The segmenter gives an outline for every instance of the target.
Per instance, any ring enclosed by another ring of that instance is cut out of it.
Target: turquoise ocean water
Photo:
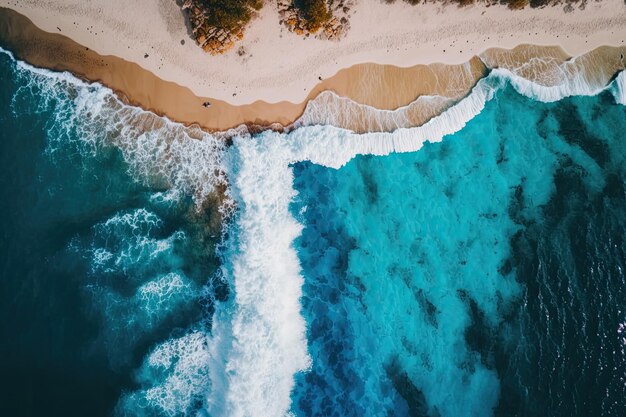
[[[281,416],[288,412],[301,416],[621,416],[626,410],[626,279],[624,274],[626,227],[626,112],[610,92],[543,103],[521,95],[505,81],[497,83],[492,100],[459,131],[414,152],[348,157],[336,164],[324,163],[347,133],[332,128],[302,128],[288,136],[269,132],[255,136],[239,135],[229,147],[224,140],[119,103],[107,89],[25,66],[0,53],[0,233],[0,375],[0,416]],[[214,191],[227,189],[225,205],[217,202]]]
[[[500,92],[465,129],[439,143],[427,145],[418,152],[381,157],[359,156],[338,171],[303,162],[296,166],[296,187],[300,193],[293,207],[306,226],[297,246],[305,273],[304,313],[310,326],[308,335],[313,364],[312,372],[299,376],[295,395],[303,415],[364,415],[513,416],[622,415],[626,403],[624,342],[618,331],[625,318],[624,239],[626,235],[625,189],[626,111],[606,93],[596,97],[576,97],[545,105],[520,96],[510,87]]]

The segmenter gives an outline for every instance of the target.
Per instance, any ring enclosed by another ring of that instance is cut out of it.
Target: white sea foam
[[[116,214],[104,222],[94,226],[96,239],[93,243],[90,251],[92,264],[92,272],[113,272],[120,271],[128,274],[134,270],[145,270],[153,263],[158,262],[170,264],[175,268],[179,259],[170,253],[176,243],[186,240],[185,232],[179,230],[166,237],[158,238],[154,235],[160,230],[163,221],[155,214],[142,208],[130,211],[121,212]]]
[[[554,102],[570,96],[590,96],[597,95],[606,88],[606,85],[592,84],[585,78],[582,71],[576,71],[564,76],[561,82],[552,86],[545,86],[515,75],[507,70],[497,69],[493,70],[497,75],[507,79],[516,90],[520,94],[538,101],[545,102]]]
[[[493,98],[494,94],[509,82],[520,94],[538,101],[551,102],[575,95],[596,95],[607,89],[614,92],[618,103],[623,96],[624,72],[620,73],[616,79],[608,86],[587,85],[582,78],[575,74],[565,79],[562,84],[547,87],[522,78],[505,69],[494,69],[488,76],[480,80],[468,96],[441,114],[419,127],[399,129],[390,133],[380,132],[364,134],[357,134],[329,126],[314,126],[298,129],[288,135],[285,139],[282,152],[291,152],[288,157],[280,156],[292,162],[307,160],[317,164],[335,168],[341,167],[358,154],[386,155],[392,152],[411,152],[420,149],[424,142],[438,142],[445,136],[459,131],[472,119],[482,111],[486,103]]]
[[[301,227],[289,213],[289,204],[294,195],[291,184],[293,178],[288,151],[283,135],[267,132],[255,138],[237,137],[227,159],[227,169],[231,177],[231,192],[239,207],[234,220],[234,228],[224,266],[226,275],[230,277],[235,291],[234,298],[216,315],[212,362],[210,369],[214,388],[208,401],[210,414],[217,416],[283,416],[289,409],[294,373],[308,368],[310,361],[306,350],[305,323],[299,312],[302,280],[297,254],[290,245],[301,232]]]
[[[163,223],[161,219],[155,214],[143,208],[140,208],[135,210],[119,213],[108,219],[99,228],[112,230],[119,234],[123,234],[135,236],[139,236],[161,227]]]
[[[180,273],[176,272],[170,272],[154,280],[148,282],[138,288],[136,296],[137,302],[148,317],[148,325],[152,325],[157,322],[163,311],[169,311],[173,309],[177,300],[181,302],[190,300],[194,298],[194,289],[192,283]]]
[[[202,403],[206,392],[210,389],[211,383],[209,376],[208,365],[210,361],[210,352],[208,348],[210,341],[209,335],[205,331],[195,330],[179,338],[173,338],[159,345],[145,360],[137,375],[140,382],[148,388],[144,391],[133,392],[125,395],[116,408],[116,414],[129,417],[150,416],[156,415],[152,410],[159,410],[158,415],[175,416],[186,415],[191,405],[197,403]]]

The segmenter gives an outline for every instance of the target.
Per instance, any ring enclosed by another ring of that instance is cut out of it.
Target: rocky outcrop
[[[204,51],[214,55],[223,53],[233,47],[237,41],[243,39],[244,35],[243,31],[248,19],[243,19],[238,22],[234,29],[227,29],[223,27],[219,27],[211,23],[212,11],[206,7],[202,1],[196,0],[184,0],[180,6],[187,16],[193,36],[198,44]]]

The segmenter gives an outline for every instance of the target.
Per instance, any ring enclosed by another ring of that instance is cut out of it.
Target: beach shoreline
[[[300,118],[307,124],[322,124],[331,114],[344,113],[343,117],[333,117],[334,124],[358,132],[376,130],[389,131],[399,127],[418,126],[467,95],[473,86],[493,68],[505,68],[544,84],[556,83],[554,74],[563,72],[560,66],[570,62],[573,56],[584,55],[582,70],[589,73],[585,77],[599,83],[606,82],[624,67],[623,55],[626,50],[626,6],[621,2],[618,11],[607,17],[607,8],[616,1],[591,4],[603,13],[588,19],[583,13],[561,14],[574,22],[577,18],[587,41],[573,45],[567,39],[558,46],[517,45],[511,50],[502,49],[509,47],[506,39],[498,39],[499,47],[482,48],[477,45],[457,57],[450,56],[447,62],[437,53],[414,57],[402,50],[388,59],[371,53],[370,63],[356,63],[346,68],[336,67],[332,76],[318,80],[309,88],[306,79],[296,84],[285,82],[284,88],[275,88],[271,95],[264,97],[263,88],[248,91],[247,96],[258,94],[253,101],[246,103],[243,94],[224,100],[195,94],[203,88],[178,84],[160,77],[165,71],[154,73],[144,67],[144,62],[132,62],[116,55],[101,55],[88,46],[88,39],[72,40],[61,30],[52,33],[40,28],[27,16],[8,8],[0,8],[0,46],[11,51],[17,58],[35,66],[58,71],[68,71],[86,80],[99,82],[115,91],[125,101],[187,125],[196,124],[209,131],[223,131],[243,124],[253,128],[281,128],[291,125]],[[323,105],[328,113],[310,117],[307,113],[312,106],[318,109]],[[199,50],[206,62],[223,59],[205,54],[194,45],[188,45]],[[403,122],[399,125],[393,111],[405,111]],[[395,57],[407,65],[413,60],[416,65],[402,66],[387,63],[394,61]],[[382,119],[373,124],[365,120],[372,114]],[[435,106],[431,100],[418,101],[431,96],[441,97]],[[359,28],[357,14],[353,17],[352,32]],[[339,47],[345,40],[337,42],[325,41],[333,48]],[[517,14],[523,19],[528,10],[506,13]],[[289,100],[303,95],[301,102]],[[605,22],[599,26],[593,26],[590,22]],[[563,33],[571,32],[569,27],[562,27]],[[36,8],[30,8],[31,14],[36,17]],[[309,73],[316,73],[317,68],[313,65]],[[454,62],[467,56],[467,62]],[[268,20],[265,25],[279,24]],[[304,93],[293,94],[302,88]],[[210,108],[202,106],[210,101]],[[264,61],[273,61],[268,55]],[[397,5],[385,6],[393,9]]]

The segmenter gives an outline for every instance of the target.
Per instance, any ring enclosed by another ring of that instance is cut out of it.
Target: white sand
[[[437,62],[462,63],[489,47],[512,47],[525,43],[540,45],[561,45],[570,55],[577,55],[601,45],[622,46],[626,40],[626,6],[622,0],[605,0],[587,5],[585,9],[567,13],[560,7],[511,11],[504,7],[478,5],[460,9],[455,6],[408,5],[399,0],[390,6],[379,0],[361,0],[354,6],[350,30],[345,38],[338,42],[304,38],[291,33],[281,26],[274,2],[270,1],[247,29],[244,40],[223,56],[212,56],[203,52],[188,35],[182,12],[173,0],[0,0],[0,6],[11,8],[27,16],[39,27],[50,32],[61,33],[103,55],[114,55],[137,63],[162,78],[190,88],[195,94],[225,100],[234,104],[250,103],[257,100],[302,102],[320,77],[327,78],[341,69],[359,63],[372,62],[407,66]],[[240,57],[236,51],[241,45],[247,53]]]

